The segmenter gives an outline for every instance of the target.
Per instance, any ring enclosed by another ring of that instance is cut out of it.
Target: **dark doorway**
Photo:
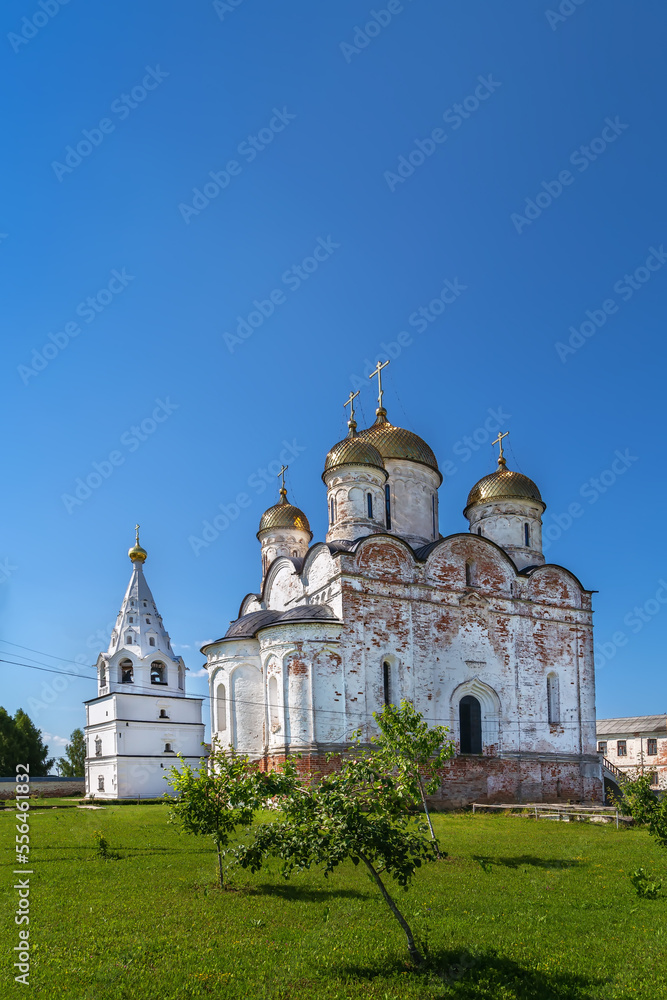
[[[465,754],[482,754],[481,713],[480,702],[474,697],[469,695],[461,699],[459,707],[460,725],[460,753]]]

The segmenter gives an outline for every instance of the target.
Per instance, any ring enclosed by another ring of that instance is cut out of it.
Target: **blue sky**
[[[145,572],[177,648],[194,674],[202,669],[201,643],[223,634],[246,592],[258,589],[260,569],[257,522],[277,496],[276,468],[289,452],[289,496],[307,512],[317,541],[326,531],[326,498],[320,476],[326,451],[345,433],[343,401],[362,382],[360,426],[372,419],[375,402],[367,368],[389,353],[385,400],[390,419],[426,437],[447,473],[441,492],[441,533],[465,530],[462,508],[471,485],[495,466],[490,427],[509,429],[508,463],[536,479],[545,499],[549,559],[572,569],[595,594],[599,716],[665,713],[665,545],[660,512],[664,490],[664,317],[667,286],[664,75],[665,6],[658,2],[548,3],[410,0],[372,5],[357,0],[164,4],[5,0],[0,13],[5,154],[0,249],[3,272],[4,527],[0,553],[0,649],[3,705],[11,712],[22,705],[47,734],[53,750],[84,718],[81,702],[95,693],[94,671],[81,665],[82,680],[36,671],[16,662],[71,670],[73,661],[91,665],[106,641],[132,569],[126,554],[138,520],[149,556]],[[230,525],[198,544],[223,505]],[[205,678],[189,675],[189,691],[206,693]]]

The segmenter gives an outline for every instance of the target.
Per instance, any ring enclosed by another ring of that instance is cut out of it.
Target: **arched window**
[[[155,638],[151,636],[150,638],[149,636],[149,645],[154,647],[155,645]]]
[[[530,527],[528,523],[524,523],[524,541],[526,547],[530,547]]]
[[[159,717],[165,719],[169,718],[165,709],[163,708],[161,709],[160,710]]]
[[[100,672],[99,681],[101,687],[105,687],[107,682],[106,679],[106,669],[104,664],[101,664],[100,668]]]
[[[95,756],[102,756],[102,741],[100,737],[95,737]]]
[[[145,620],[147,624],[150,624],[150,618],[148,617],[147,616]]]
[[[165,743],[164,753],[165,752],[172,752],[172,747],[171,743]]]
[[[269,679],[268,686],[269,704],[270,726],[271,732],[276,733],[280,728],[280,720],[278,702],[278,683],[276,675],[272,675]]]
[[[153,661],[151,664],[151,684],[162,684],[166,683],[166,669],[164,664],[160,661]]]
[[[133,643],[133,638],[131,633],[126,634],[126,644],[128,644],[128,645]]]
[[[134,623],[134,619],[133,616],[129,616],[129,623]]]
[[[465,563],[465,568],[466,586],[472,587],[476,585],[476,566],[474,561],[470,560]]]
[[[298,558],[298,551],[296,550],[292,550],[292,557],[294,558]]]
[[[384,705],[390,705],[392,692],[391,689],[391,664],[387,659],[383,663],[383,695]]]
[[[99,774],[98,779],[98,791],[104,791],[105,789],[104,776]]]
[[[461,699],[459,706],[460,738],[460,754],[482,754],[481,708],[480,703],[473,695],[467,695]]]
[[[226,690],[224,685],[220,684],[217,689],[216,695],[217,713],[217,731],[221,732],[227,730],[226,699]]]
[[[333,526],[335,519],[335,501],[333,497],[330,500],[330,522]]]
[[[128,659],[120,660],[119,666],[120,674],[120,682],[124,684],[127,683],[133,683],[133,666],[132,661]]]
[[[560,722],[559,684],[558,677],[555,673],[550,673],[547,677],[547,698],[548,720],[549,724],[556,724]]]
[[[369,518],[373,520],[373,499],[372,495],[369,491],[366,498],[367,500],[367,513]]]
[[[387,529],[391,529],[391,501],[390,488],[389,484],[385,484],[385,511],[386,525]]]

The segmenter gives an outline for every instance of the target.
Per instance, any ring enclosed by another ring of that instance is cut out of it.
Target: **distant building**
[[[621,771],[632,774],[650,774],[652,778],[652,786],[658,789],[667,789],[667,715],[661,715],[608,719],[598,719],[596,724],[597,746],[598,752]]]
[[[185,697],[185,663],[175,653],[142,571],[147,552],[139,545],[138,534],[136,544],[128,553],[133,565],[133,573],[114,628],[108,650],[97,657],[98,697],[86,702],[86,795],[109,799],[160,797],[169,790],[164,778],[171,766],[178,763],[177,753],[182,754],[188,764],[196,766],[203,755],[204,726],[202,722],[202,698]]]

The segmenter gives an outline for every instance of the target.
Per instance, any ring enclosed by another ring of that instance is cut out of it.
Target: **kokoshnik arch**
[[[329,525],[325,540],[315,543],[305,513],[288,501],[283,477],[279,502],[262,515],[257,536],[261,547],[261,590],[242,599],[239,615],[222,638],[203,647],[210,679],[212,737],[221,748],[230,745],[272,767],[288,753],[301,753],[303,770],[324,769],[326,753],[343,750],[356,729],[373,732],[372,712],[406,697],[432,724],[447,724],[456,740],[457,754],[444,769],[439,801],[449,807],[476,801],[601,801],[604,792],[595,741],[595,699],[591,595],[568,569],[544,562],[541,518],[546,506],[534,481],[506,465],[500,433],[498,469],[472,486],[464,509],[470,532],[441,536],[438,524],[438,490],[443,480],[434,453],[422,437],[390,423],[382,401],[382,368],[378,362],[378,405],[374,425],[358,432],[351,392],[348,436],[328,451],[322,476],[327,492]]]

